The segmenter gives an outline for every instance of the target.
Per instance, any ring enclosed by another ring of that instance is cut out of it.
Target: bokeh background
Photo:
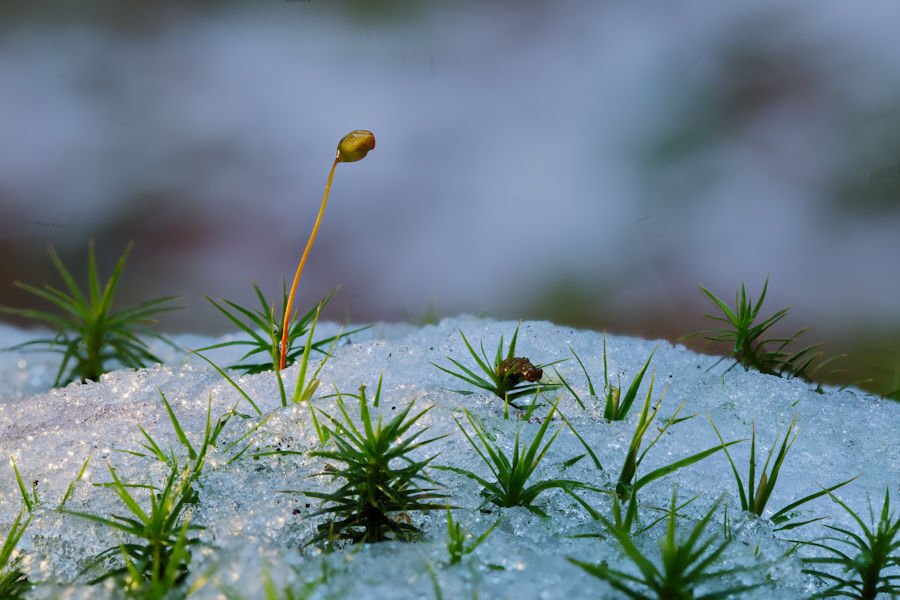
[[[881,394],[900,387],[900,39],[900,5],[892,0],[865,2],[605,2],[537,0],[177,2],[70,1],[0,4],[0,305],[35,306],[35,301],[11,282],[60,284],[46,253],[51,244],[75,273],[85,274],[88,239],[95,238],[104,277],[130,239],[136,242],[118,293],[122,303],[178,294],[188,309],[163,316],[159,327],[168,332],[218,333],[235,330],[202,296],[206,295],[255,306],[251,278],[273,299],[292,272],[314,221],[338,139],[354,128],[372,129],[378,146],[364,161],[339,166],[323,224],[301,281],[301,305],[307,307],[341,283],[326,316],[355,322],[425,320],[463,313],[534,319],[670,340],[712,325],[700,315],[713,309],[699,284],[731,302],[742,280],[755,299],[769,276],[765,314],[793,305],[779,333],[808,327],[804,342],[824,342],[826,355],[846,353],[844,381],[860,381]],[[683,341],[699,350],[702,338]]]

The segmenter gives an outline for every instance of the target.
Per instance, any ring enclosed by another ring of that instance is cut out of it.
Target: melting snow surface
[[[152,348],[165,362],[140,371],[120,370],[104,375],[99,382],[50,389],[58,363],[58,354],[0,352],[0,456],[12,456],[25,482],[35,481],[41,503],[18,546],[20,566],[37,585],[32,598],[114,598],[116,590],[87,586],[80,572],[93,556],[118,542],[112,530],[54,510],[89,454],[88,472],[76,486],[66,508],[100,515],[127,514],[112,491],[92,484],[109,481],[108,462],[124,481],[158,485],[167,473],[162,463],[122,451],[141,450],[141,427],[164,448],[182,452],[159,393],[163,392],[193,444],[201,441],[211,398],[213,419],[235,406],[247,417],[231,419],[199,480],[200,502],[192,510],[191,523],[202,525],[187,584],[197,586],[193,598],[262,598],[261,581],[265,573],[282,589],[328,574],[313,598],[435,598],[434,578],[446,598],[564,599],[618,597],[612,588],[565,560],[571,557],[638,573],[603,527],[567,494],[552,490],[539,496],[536,504],[550,515],[545,520],[522,508],[482,507],[477,483],[449,471],[430,472],[450,493],[455,517],[475,538],[502,517],[501,523],[478,549],[457,565],[447,565],[445,513],[409,514],[425,535],[416,543],[385,542],[326,553],[305,545],[322,519],[306,517],[319,505],[315,499],[280,491],[330,489],[326,478],[308,477],[322,470],[323,460],[299,454],[243,458],[229,464],[225,447],[267,416],[267,422],[248,438],[254,449],[314,450],[319,446],[306,404],[282,407],[274,373],[233,377],[262,410],[262,417],[209,365],[193,355],[154,343]],[[706,412],[726,440],[749,438],[755,422],[759,469],[778,434],[796,414],[800,434],[788,454],[769,505],[768,514],[812,492],[864,473],[835,493],[868,522],[870,502],[879,511],[887,485],[895,507],[900,505],[900,406],[854,389],[817,391],[807,383],[748,372],[669,343],[607,335],[609,378],[626,386],[657,347],[637,400],[642,402],[655,370],[654,403],[667,386],[659,412],[645,439],[644,448],[683,402],[679,416],[697,415],[671,427],[646,456],[637,476],[719,443]],[[355,394],[362,383],[373,391],[383,370],[382,410],[387,418],[415,399],[417,407],[435,406],[419,423],[445,438],[423,448],[424,455],[440,453],[434,464],[454,465],[488,477],[488,469],[462,435],[455,422],[466,408],[509,450],[517,430],[529,442],[540,424],[503,418],[503,402],[488,393],[458,394],[467,385],[431,365],[451,366],[448,356],[476,369],[458,330],[493,358],[501,333],[508,342],[518,324],[462,317],[423,327],[384,325],[342,339],[324,368],[313,406],[336,416],[335,390]],[[680,503],[700,495],[680,512],[679,529],[684,532],[724,494],[733,541],[717,566],[758,565],[729,582],[764,582],[745,598],[799,598],[823,587],[802,572],[799,557],[817,553],[806,547],[785,558],[795,539],[810,540],[828,534],[820,522],[777,533],[770,522],[741,514],[735,480],[723,452],[643,487],[639,529],[657,520],[676,488]],[[605,489],[615,485],[640,413],[637,403],[623,422],[606,422],[569,347],[579,354],[599,393],[603,385],[603,335],[542,322],[523,322],[515,352],[537,364],[569,359],[554,366],[587,404],[583,410],[566,391],[558,407],[599,458],[602,472],[587,457],[568,467],[565,462],[585,451],[568,427],[561,432],[533,477],[576,479]],[[23,505],[9,459],[0,466],[0,535],[4,536]],[[857,524],[826,496],[800,507],[797,518],[827,517],[826,523],[856,531]],[[638,547],[656,558],[664,521],[635,537]],[[1,327],[2,347],[37,337],[37,333]],[[203,353],[220,365],[233,364],[242,351],[222,348]],[[746,441],[729,449],[745,479],[750,446]],[[214,339],[177,335],[175,343],[194,348],[240,337]],[[585,500],[609,518],[610,496],[586,491]],[[707,533],[722,536],[725,520],[724,504],[714,515]],[[316,335],[332,335],[338,326],[321,323]],[[298,365],[285,371],[288,382],[297,378]],[[546,402],[533,416],[547,414]]]

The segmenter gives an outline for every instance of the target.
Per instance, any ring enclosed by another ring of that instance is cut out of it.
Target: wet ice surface
[[[298,454],[242,459],[229,464],[223,449],[266,416],[269,420],[248,438],[254,450],[289,449],[305,452],[319,447],[306,404],[282,407],[273,373],[234,378],[263,411],[263,418],[219,375],[198,357],[154,343],[153,348],[166,363],[138,371],[122,370],[107,374],[98,382],[50,390],[58,355],[0,353],[0,456],[12,456],[25,482],[36,481],[41,504],[19,545],[22,566],[32,581],[48,582],[31,593],[33,598],[116,598],[116,591],[86,586],[79,572],[94,555],[118,542],[110,530],[53,510],[90,453],[89,468],[66,507],[101,515],[124,514],[120,501],[107,489],[90,485],[111,480],[106,462],[127,482],[160,484],[167,472],[160,462],[120,451],[141,449],[141,426],[162,446],[181,450],[159,394],[163,392],[193,443],[201,440],[211,397],[213,419],[234,407],[251,418],[232,418],[203,472],[191,522],[203,526],[188,585],[197,584],[196,598],[220,598],[223,592],[258,599],[264,572],[281,588],[329,574],[327,583],[318,587],[313,598],[347,597],[434,598],[434,576],[445,598],[580,598],[617,597],[607,585],[566,561],[568,556],[637,573],[609,537],[573,537],[605,530],[563,492],[547,491],[535,503],[551,516],[545,520],[522,508],[475,510],[482,502],[477,483],[448,471],[431,472],[449,491],[457,519],[476,537],[502,516],[502,521],[483,545],[457,565],[447,566],[445,515],[439,511],[409,515],[425,534],[419,543],[388,542],[326,554],[302,545],[313,535],[321,518],[306,518],[318,501],[286,491],[328,489],[326,478],[308,478],[323,468],[322,460]],[[768,453],[778,431],[796,415],[801,433],[788,454],[769,505],[769,513],[820,488],[865,473],[836,494],[868,522],[868,498],[880,510],[886,484],[900,499],[900,450],[896,443],[900,406],[856,390],[817,392],[809,384],[713,365],[718,360],[671,344],[609,335],[606,341],[610,375],[627,385],[658,344],[638,399],[643,399],[655,368],[654,402],[668,385],[656,422],[659,426],[685,402],[679,416],[698,415],[672,427],[647,454],[637,476],[719,443],[705,414],[707,410],[726,440],[748,438],[755,421],[758,453]],[[379,326],[341,341],[323,371],[313,406],[335,416],[334,388],[355,394],[362,383],[372,392],[383,369],[382,410],[387,418],[415,399],[417,408],[434,407],[419,423],[447,437],[423,449],[426,454],[441,453],[435,463],[462,467],[486,477],[487,467],[467,443],[454,422],[466,407],[510,450],[517,427],[529,441],[540,425],[503,417],[502,401],[484,392],[466,396],[450,391],[467,385],[431,365],[451,366],[447,356],[475,368],[457,329],[493,356],[501,333],[508,342],[517,324],[462,317],[419,329],[403,325]],[[773,532],[771,523],[741,515],[735,482],[725,456],[720,453],[642,488],[642,525],[659,516],[651,507],[667,506],[675,485],[681,503],[700,493],[701,497],[681,511],[684,531],[724,493],[734,539],[718,566],[759,565],[759,569],[737,576],[743,582],[769,580],[746,598],[798,598],[817,590],[815,581],[802,574],[797,557],[781,558],[793,545],[784,539],[808,540],[827,534],[819,522],[786,532]],[[562,430],[533,479],[561,477],[610,488],[618,476],[638,418],[639,405],[621,422],[607,423],[575,360],[555,365],[588,405],[582,410],[567,392],[558,407],[598,456],[603,472],[586,458],[567,468],[563,463],[585,451],[570,429]],[[602,335],[539,322],[522,322],[516,354],[539,364],[571,357],[569,345],[579,354],[598,389],[603,382]],[[11,463],[0,464],[0,534],[4,535],[22,506]],[[828,524],[855,530],[857,524],[826,497],[801,507],[799,517],[829,516]],[[635,538],[638,546],[654,556],[664,523]],[[35,333],[4,327],[0,332],[3,347],[35,337]],[[231,364],[242,352],[226,348],[204,353],[220,365]],[[742,478],[746,476],[749,442],[731,447]],[[176,344],[197,347],[238,336],[213,339],[177,335]],[[585,492],[587,502],[609,517],[609,496]],[[707,532],[722,533],[725,512],[719,509]],[[334,324],[321,324],[317,333],[325,337],[338,329]],[[285,371],[288,382],[297,378],[298,365]],[[657,435],[652,426],[643,447]]]

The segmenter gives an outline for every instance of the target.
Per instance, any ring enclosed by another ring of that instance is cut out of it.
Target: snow
[[[279,587],[328,575],[311,597],[435,598],[433,577],[445,598],[567,599],[617,597],[608,585],[566,561],[570,557],[636,572],[601,524],[561,491],[544,492],[535,503],[550,515],[544,520],[523,508],[474,510],[482,503],[477,483],[449,471],[430,472],[450,493],[455,518],[476,538],[502,516],[502,521],[482,545],[456,565],[447,565],[445,513],[409,514],[425,535],[416,543],[387,542],[326,553],[305,545],[322,518],[306,518],[318,501],[285,490],[329,489],[329,480],[309,476],[322,470],[323,460],[303,455],[266,456],[229,462],[225,447],[267,416],[266,422],[247,438],[255,448],[309,451],[319,446],[306,404],[281,407],[274,373],[233,377],[263,411],[261,417],[214,369],[196,356],[154,342],[150,345],[165,363],[137,371],[121,370],[104,375],[99,382],[50,389],[58,362],[57,354],[0,352],[0,455],[13,457],[24,481],[36,481],[41,503],[18,546],[22,566],[32,582],[44,582],[31,593],[34,598],[116,598],[114,589],[87,586],[79,571],[99,552],[118,542],[111,530],[54,510],[89,454],[92,460],[65,508],[102,515],[123,514],[124,507],[110,490],[90,484],[109,481],[108,462],[125,482],[160,484],[167,470],[160,462],[121,451],[142,449],[141,427],[165,449],[181,450],[160,395],[164,394],[193,444],[202,438],[209,401],[214,419],[234,407],[249,418],[232,418],[198,481],[200,498],[190,522],[204,526],[191,566],[192,598],[262,597],[261,582],[266,575]],[[768,514],[806,495],[863,473],[835,494],[868,521],[869,501],[879,509],[886,485],[900,499],[900,450],[895,442],[900,420],[898,405],[852,388],[818,393],[810,383],[752,373],[671,343],[606,335],[609,378],[626,386],[657,347],[637,399],[642,402],[654,373],[653,402],[666,392],[643,447],[684,402],[679,416],[697,415],[670,428],[647,454],[637,476],[719,443],[707,411],[725,440],[749,438],[755,422],[759,465],[796,413],[800,432],[786,459],[767,510]],[[386,416],[415,400],[417,409],[435,406],[418,424],[443,439],[423,448],[423,456],[440,453],[435,462],[487,475],[488,470],[457,428],[464,408],[476,416],[504,447],[511,448],[517,430],[529,442],[540,424],[503,418],[502,401],[484,391],[465,396],[453,391],[467,385],[431,365],[452,366],[447,356],[475,368],[459,332],[492,356],[502,333],[507,343],[518,324],[463,316],[420,328],[399,324],[378,326],[342,339],[324,368],[313,405],[328,414],[338,414],[333,392],[356,393],[362,383],[372,391],[383,371],[382,410]],[[741,581],[768,582],[742,598],[797,598],[821,588],[802,572],[798,555],[814,556],[814,549],[803,549],[785,558],[795,539],[811,540],[827,533],[819,522],[777,533],[769,521],[740,514],[736,484],[723,452],[643,487],[640,529],[662,515],[651,507],[667,507],[674,487],[681,503],[700,493],[681,513],[680,531],[688,530],[723,494],[728,504],[728,520],[734,539],[717,566],[759,565],[759,569],[736,576]],[[516,352],[537,364],[570,358],[555,366],[587,404],[583,410],[566,391],[558,407],[596,454],[604,470],[598,471],[588,457],[567,468],[562,464],[585,450],[569,429],[562,430],[533,479],[562,477],[609,489],[617,479],[641,410],[637,403],[623,422],[606,422],[569,347],[578,353],[599,392],[603,384],[603,338],[600,332],[577,330],[544,322],[522,322]],[[0,464],[0,535],[5,535],[22,506],[11,462]],[[827,524],[856,530],[857,524],[825,496],[799,508],[800,518],[827,516]],[[655,556],[663,522],[634,538],[639,548]],[[175,344],[194,348],[240,337],[235,334],[223,337],[174,336]],[[38,333],[1,326],[3,347],[38,337]],[[240,357],[240,350],[220,349],[204,354],[223,367]],[[730,447],[741,476],[745,478],[750,443]],[[603,515],[610,516],[609,496],[587,492],[582,495]],[[722,534],[725,514],[720,507],[706,531]],[[337,324],[322,323],[316,337],[334,334]],[[286,369],[286,381],[295,381],[299,365]],[[533,415],[546,416],[546,404]]]

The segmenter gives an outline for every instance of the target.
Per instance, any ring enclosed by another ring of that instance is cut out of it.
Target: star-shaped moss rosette
[[[55,337],[33,340],[7,349],[14,350],[46,345],[48,350],[63,353],[63,359],[56,376],[54,387],[76,380],[96,380],[111,369],[116,362],[125,367],[142,368],[148,363],[162,362],[138,336],[153,337],[174,346],[168,339],[146,326],[156,322],[152,317],[159,313],[182,308],[166,304],[177,298],[173,296],[154,299],[114,312],[111,307],[120,276],[132,246],[128,245],[117,263],[111,276],[102,289],[98,279],[94,242],[90,239],[88,264],[89,284],[87,293],[83,293],[53,248],[49,248],[50,257],[66,286],[68,293],[47,285],[41,289],[16,281],[16,286],[55,305],[63,314],[52,313],[30,309],[19,309],[0,306],[0,311],[46,322],[57,330]]]
[[[563,384],[542,381],[543,369],[563,361],[534,365],[528,358],[515,356],[519,327],[517,326],[504,357],[504,341],[502,333],[493,362],[488,358],[481,343],[481,357],[473,348],[461,330],[460,334],[469,352],[481,370],[488,377],[483,377],[453,358],[446,357],[461,371],[457,372],[433,363],[435,367],[476,387],[492,393],[501,399],[508,405],[518,409],[522,408],[515,401],[523,396],[537,394],[542,391],[548,391],[559,387]],[[458,393],[469,394],[474,392],[463,390],[452,390]]]

